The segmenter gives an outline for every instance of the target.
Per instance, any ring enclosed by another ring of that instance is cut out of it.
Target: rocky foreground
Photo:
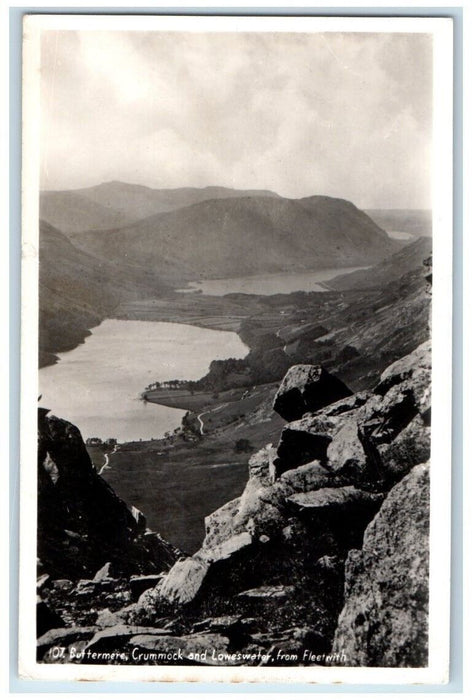
[[[242,494],[205,518],[206,536],[199,551],[189,558],[147,528],[143,515],[120,500],[95,471],[76,427],[41,411],[39,427],[38,661],[51,662],[142,664],[414,666],[427,666],[429,513],[428,466],[430,447],[430,344],[426,343],[388,367],[373,390],[354,393],[335,377],[319,367],[298,364],[290,369],[275,396],[274,407],[287,421],[276,446],[268,445],[249,459],[247,484]]]

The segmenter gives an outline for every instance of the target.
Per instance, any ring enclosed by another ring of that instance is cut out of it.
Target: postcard
[[[25,16],[23,46],[22,362],[19,674],[28,679],[403,684],[447,683],[449,670],[452,280],[452,20],[441,18],[45,15]]]

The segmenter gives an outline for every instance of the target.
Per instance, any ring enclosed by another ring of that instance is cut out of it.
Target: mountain
[[[425,258],[432,253],[432,242],[430,238],[421,237],[406,245],[393,255],[367,270],[360,270],[345,275],[341,275],[329,281],[326,286],[334,290],[364,289],[381,286],[395,282],[405,274],[414,270],[421,266]]]
[[[53,191],[40,193],[40,219],[60,230],[67,233],[84,229],[99,230],[125,225],[131,223],[133,219],[107,205],[98,202],[85,196],[79,191]]]
[[[169,276],[169,268],[173,267],[186,279],[229,277],[286,271],[370,265],[397,251],[401,244],[393,240],[364,213],[346,200],[317,196],[294,200],[263,196],[208,200],[171,212],[159,214],[127,226],[103,232],[91,231],[73,235],[73,241],[86,251],[117,260],[124,259],[149,266],[161,274]]]
[[[157,189],[115,181],[80,190],[82,195],[102,206],[111,207],[116,210],[135,220],[143,219],[155,214],[174,210],[211,199],[215,199],[260,196],[279,197],[276,193],[264,190],[241,190],[223,187],[211,186],[203,188],[187,187],[172,189]]]
[[[414,237],[419,236],[426,236],[431,237],[432,233],[432,214],[431,210],[419,209],[367,209],[366,214],[382,228],[388,232],[407,233]]]
[[[39,307],[39,334],[40,366],[54,362],[56,352],[72,349],[88,335],[88,329],[98,324],[123,300],[135,299],[163,288],[161,283],[154,276],[143,269],[124,264],[120,265],[96,257],[76,248],[63,233],[46,223],[40,222]]]
[[[245,196],[258,196],[279,197],[275,193],[263,190],[239,190],[221,187],[158,189],[116,181],[112,181],[91,187],[68,191],[45,191],[40,194],[40,217],[54,226],[67,233],[88,230],[105,230],[126,225],[159,213],[171,211],[209,199],[234,198]]]

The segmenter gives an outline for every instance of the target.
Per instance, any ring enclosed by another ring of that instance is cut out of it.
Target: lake
[[[406,241],[414,239],[416,237],[412,234],[407,232],[401,231],[387,231],[388,235],[392,238],[398,240],[406,240]]]
[[[330,268],[312,271],[278,273],[221,279],[205,280],[190,282],[186,288],[177,290],[183,293],[201,292],[206,295],[215,296],[221,296],[231,293],[262,294],[262,295],[287,294],[298,291],[307,291],[327,292],[327,288],[320,284],[340,275],[368,268],[366,267],[347,267],[343,268]]]
[[[54,414],[75,424],[81,431],[83,437],[116,438],[119,442],[162,437],[166,431],[172,431],[179,426],[185,411],[143,402],[138,396],[150,382],[174,379],[198,379],[206,374],[212,360],[232,357],[240,359],[249,351],[236,333],[205,329],[183,324],[127,320],[106,320],[91,331],[83,344],[71,351],[59,354],[59,363],[39,370],[39,393],[43,395],[39,405],[50,409]]]

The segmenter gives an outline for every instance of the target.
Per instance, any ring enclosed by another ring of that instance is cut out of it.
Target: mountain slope
[[[403,275],[416,269],[421,266],[423,261],[432,252],[432,242],[430,238],[422,237],[406,245],[393,255],[367,270],[362,270],[339,276],[329,281],[326,285],[331,289],[337,290],[360,289],[382,286],[396,281]]]
[[[259,190],[239,190],[222,187],[155,189],[144,186],[112,181],[92,187],[69,191],[46,191],[41,193],[40,206],[41,218],[66,233],[88,230],[105,230],[126,225],[159,213],[171,211],[209,199],[234,198],[245,196],[260,196],[279,197],[274,192]]]
[[[258,196],[209,200],[171,212],[160,214],[119,229],[102,232],[87,232],[74,235],[73,240],[87,251],[116,259],[124,259],[151,266],[162,274],[168,272],[165,268],[172,264],[188,278],[216,278],[284,271],[363,265],[376,262],[398,250],[399,244],[391,239],[367,215],[345,200],[317,196],[296,200]]]
[[[40,366],[54,362],[54,353],[71,349],[81,342],[88,333],[88,329],[97,324],[122,300],[135,299],[163,288],[160,282],[151,274],[140,268],[135,268],[129,265],[120,265],[99,259],[76,248],[63,233],[46,223],[40,222],[39,309],[39,334]]]

